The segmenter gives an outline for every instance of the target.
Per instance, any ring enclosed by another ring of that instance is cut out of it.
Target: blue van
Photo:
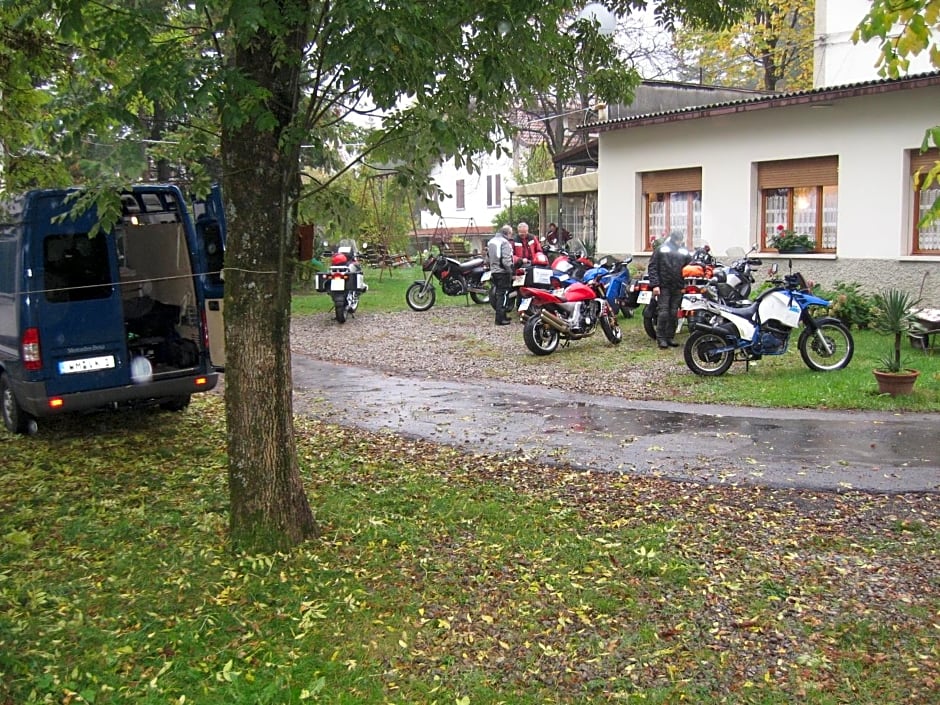
[[[3,423],[11,433],[36,432],[38,419],[82,410],[129,405],[156,405],[173,411],[187,408],[192,394],[209,391],[216,386],[224,348],[210,354],[210,337],[221,341],[221,279],[224,226],[218,201],[211,199],[193,212],[176,185],[138,185],[122,194],[122,217],[111,228],[104,223],[95,235],[96,211],[73,217],[75,190],[36,190],[0,204],[0,400]],[[217,330],[210,334],[210,319]]]

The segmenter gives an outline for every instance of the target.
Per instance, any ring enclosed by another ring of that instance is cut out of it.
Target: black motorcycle
[[[368,286],[365,282],[355,243],[350,240],[341,240],[336,252],[332,256],[329,271],[316,274],[316,291],[330,294],[334,304],[335,318],[338,323],[345,323],[347,318],[354,315],[358,307],[360,296],[368,290]]]
[[[410,308],[416,311],[427,311],[435,304],[436,292],[433,282],[434,278],[440,283],[442,291],[449,296],[468,296],[477,304],[489,303],[489,290],[483,275],[488,271],[483,257],[475,257],[463,262],[441,253],[437,255],[430,255],[421,266],[426,278],[411,284],[406,293],[406,301]]]

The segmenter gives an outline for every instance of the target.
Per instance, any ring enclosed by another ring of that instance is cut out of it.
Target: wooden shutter
[[[456,181],[456,208],[461,210],[465,208],[465,181],[462,179]]]
[[[702,191],[702,174],[701,167],[642,173],[642,180],[643,192],[647,194],[684,192],[693,191]]]
[[[838,158],[834,156],[788,160],[784,160],[758,163],[758,189],[788,188],[824,186],[834,186],[838,184]]]
[[[910,157],[911,169],[912,176],[920,170],[920,179],[921,181],[929,170],[933,168],[937,161],[940,161],[940,149],[936,148],[930,148],[927,152],[922,154],[919,150],[912,150]],[[915,189],[919,189],[919,185],[915,183]]]

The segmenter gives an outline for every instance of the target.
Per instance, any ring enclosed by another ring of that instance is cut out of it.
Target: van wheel
[[[23,434],[30,430],[31,422],[34,424],[35,420],[19,406],[9,382],[6,373],[0,376],[0,403],[2,403],[2,414],[4,426],[12,433]]]
[[[190,395],[170,398],[160,403],[160,408],[167,411],[178,412],[185,410],[190,405],[191,397]]]

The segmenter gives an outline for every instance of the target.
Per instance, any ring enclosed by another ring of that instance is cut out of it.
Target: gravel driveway
[[[492,311],[488,306],[434,307],[427,312],[360,313],[345,324],[336,323],[331,312],[317,313],[293,318],[291,337],[293,352],[317,359],[412,376],[463,380],[476,379],[503,379],[583,392],[592,392],[629,399],[682,401],[695,399],[687,385],[664,384],[666,371],[691,376],[682,358],[681,348],[659,352],[651,359],[646,355],[639,365],[634,361],[636,350],[653,351],[654,344],[637,325],[627,324],[622,344],[612,346],[600,330],[592,337],[574,342],[549,356],[539,357],[530,352],[523,341],[521,324],[500,327],[494,326]]]

